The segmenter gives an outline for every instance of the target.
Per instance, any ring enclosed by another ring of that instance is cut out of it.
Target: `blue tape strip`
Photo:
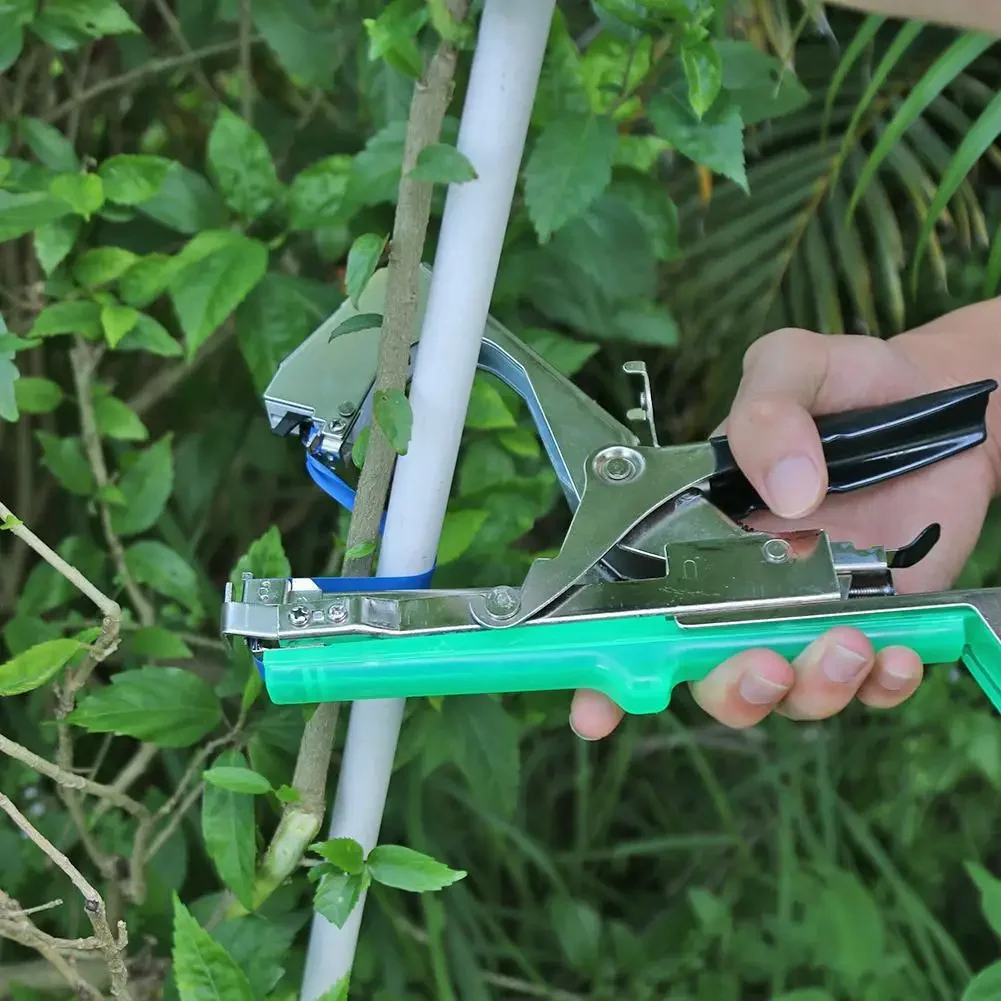
[[[317,486],[343,507],[350,511],[354,509],[355,491],[328,468],[307,451],[306,456],[306,465],[307,471]],[[380,520],[379,530],[381,534],[385,526],[385,512]]]

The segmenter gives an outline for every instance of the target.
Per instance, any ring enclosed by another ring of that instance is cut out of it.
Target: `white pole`
[[[449,187],[409,397],[413,412],[412,438],[407,455],[399,460],[390,495],[378,569],[381,576],[416,575],[433,567],[453,477],[468,404],[556,0],[485,0],[457,143],[478,174],[477,180]],[[405,702],[401,700],[372,700],[353,704],[329,837],[352,837],[368,851],[377,844]],[[314,914],[301,995],[302,1001],[315,1001],[351,971],[365,899],[361,898],[342,930]]]

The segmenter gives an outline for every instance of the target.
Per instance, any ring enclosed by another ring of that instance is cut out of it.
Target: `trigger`
[[[941,534],[941,527],[937,522],[928,526],[909,544],[895,551],[887,551],[887,564],[890,569],[904,569],[912,567],[921,561],[939,541]]]

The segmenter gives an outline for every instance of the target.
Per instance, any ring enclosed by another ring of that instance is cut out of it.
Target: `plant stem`
[[[402,171],[388,269],[387,298],[384,313],[376,388],[405,390],[410,344],[417,320],[420,265],[430,216],[432,184],[407,177],[423,147],[438,142],[450,98],[459,51],[454,43],[442,38],[422,79],[415,84],[406,131]],[[325,794],[339,707],[336,702],[319,705],[306,725],[300,744],[293,783],[301,798],[299,802],[286,804],[255,881],[254,902],[258,907],[293,873],[320,830],[325,810]],[[348,546],[375,539],[397,455],[385,435],[373,424],[348,533]],[[369,576],[372,559],[366,557],[346,562],[341,572],[346,576]],[[468,0],[447,0],[454,21],[464,22],[468,9]],[[233,901],[229,913],[242,913],[242,906]]]

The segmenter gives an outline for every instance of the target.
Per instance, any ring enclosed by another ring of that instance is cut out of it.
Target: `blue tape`
[[[342,480],[332,471],[307,451],[306,456],[306,465],[307,471],[317,486],[343,507],[349,511],[353,510],[355,498],[355,491]],[[380,520],[379,530],[381,535],[385,527],[385,511]]]

